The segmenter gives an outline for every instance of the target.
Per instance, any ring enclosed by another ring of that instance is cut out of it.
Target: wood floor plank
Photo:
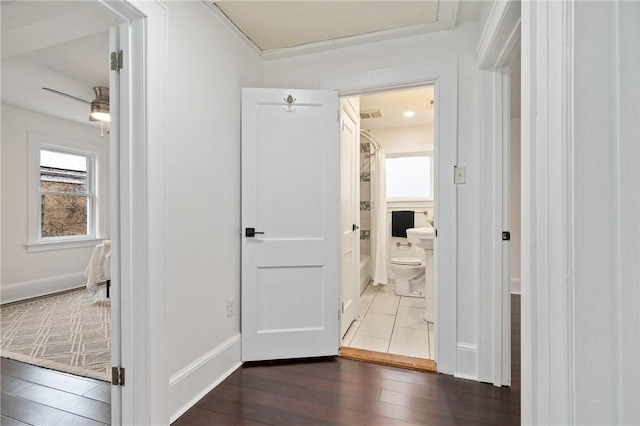
[[[0,377],[0,387],[4,393],[5,392],[9,394],[13,394],[28,387],[32,385],[32,383],[27,382],[18,378],[1,374]]]
[[[437,422],[441,425],[444,419],[439,417],[435,418],[424,413],[419,413],[419,416],[408,421],[404,420],[405,417],[416,417],[414,413],[408,413],[404,408],[391,405],[381,405],[370,401],[358,409],[345,407],[344,397],[329,403],[325,403],[319,398],[311,398],[299,395],[289,396],[272,392],[271,389],[260,390],[243,386],[224,385],[220,387],[218,396],[222,398],[236,398],[239,394],[244,399],[269,408],[284,411],[288,413],[306,417],[314,422],[322,424],[338,424],[342,425],[369,424],[393,426],[427,424]],[[378,413],[373,411],[376,405]],[[310,420],[305,420],[302,424],[306,424]],[[380,416],[379,411],[386,411]]]
[[[328,387],[320,385],[315,381],[308,381],[303,376],[297,385],[290,382],[280,382],[276,380],[259,377],[259,375],[235,374],[226,379],[231,383],[235,383],[245,388],[261,389],[265,391],[278,393],[299,399],[303,399],[314,405],[323,405],[328,412],[336,411],[342,415],[346,412],[351,418],[347,418],[347,424],[374,424],[403,425],[432,423],[437,424],[451,424],[451,419],[437,415],[423,415],[419,418],[410,417],[404,408],[385,403],[379,401],[380,387],[362,386],[358,389],[350,386],[345,388],[339,384],[333,384]],[[256,369],[251,371],[256,374]]]
[[[70,393],[38,385],[33,385],[15,394],[15,396],[44,405],[104,423],[110,423],[111,419],[111,408],[110,404]]]
[[[520,423],[519,403],[511,407],[506,404],[481,405],[469,398],[460,399],[457,395],[452,395],[451,400],[438,400],[420,397],[408,394],[383,390],[380,396],[381,401],[400,405],[414,411],[426,411],[444,416],[471,422],[475,421],[495,425],[514,425]],[[510,409],[516,413],[508,413]],[[485,399],[485,402],[492,401]]]
[[[367,385],[376,380],[382,379],[438,389],[444,389],[457,392],[467,393],[488,398],[493,398],[505,400],[519,400],[519,395],[512,395],[508,388],[501,388],[482,383],[454,378],[450,376],[427,373],[418,373],[397,368],[353,361],[336,358],[334,366],[331,362],[303,362],[290,365],[286,363],[279,365],[273,365],[273,369],[282,369],[310,377],[338,380],[349,383]]]
[[[246,419],[215,411],[205,409],[198,406],[195,406],[190,409],[172,424],[174,426],[209,426],[214,425],[237,426],[261,426],[266,424]]]
[[[100,401],[107,403],[111,403],[111,390],[112,384],[102,383],[95,388],[82,395],[85,397]]]
[[[104,423],[99,422],[50,407],[12,395],[2,392],[1,399],[2,415],[12,419],[17,419],[25,423],[32,425],[53,425],[76,426],[104,426]]]
[[[311,402],[300,398],[287,396],[279,393],[241,386],[228,383],[224,383],[212,392],[212,396],[215,397],[233,401],[240,397],[248,403],[278,411],[304,419],[304,423],[309,422],[315,422],[321,424],[349,424],[334,414],[331,409],[320,402]]]
[[[301,394],[305,388],[311,388],[316,391],[326,392],[333,392],[343,395],[356,395],[364,399],[378,400],[380,390],[388,390],[435,399],[447,400],[447,392],[443,392],[442,388],[418,385],[385,379],[372,379],[367,376],[357,379],[344,374],[341,381],[337,377],[330,378],[326,375],[310,380],[310,374],[290,374],[285,371],[266,367],[264,368],[257,368],[243,369],[241,380],[245,383],[249,383],[253,379],[259,379],[270,380],[275,392],[282,386],[286,389],[293,388]],[[227,379],[233,383],[239,383],[235,373]],[[486,398],[468,395],[469,398],[475,398],[479,401],[485,401]]]
[[[30,365],[13,360],[2,358],[1,360],[0,367],[2,374],[40,385],[49,387],[78,395],[81,395],[93,389],[99,385],[98,381],[85,380],[81,378],[67,374]]]
[[[237,398],[232,400],[215,395],[209,394],[196,404],[195,406],[216,412],[227,414],[241,418],[272,425],[305,425],[324,426],[333,424],[323,421],[317,421],[305,416],[293,415],[288,412],[248,402],[241,398]]]
[[[260,388],[277,392],[283,392],[282,387],[292,395],[304,396],[312,400],[325,400],[333,394],[332,390],[336,391],[334,399],[327,402],[333,405],[348,406],[346,401],[354,395],[365,400],[377,400],[379,393],[392,389],[409,397],[421,397],[425,407],[460,406],[479,407],[485,410],[497,412],[496,416],[508,418],[508,414],[520,414],[519,402],[515,401],[510,402],[442,389],[443,388],[426,387],[403,382],[381,379],[377,382],[373,380],[363,380],[363,383],[346,383],[320,377],[311,379],[308,374],[286,374],[276,369],[266,367],[241,369],[243,375],[233,374],[226,381],[244,386]],[[469,420],[469,415],[464,416],[452,415],[453,418],[460,418]],[[451,414],[440,409],[432,412],[440,414]],[[306,385],[313,390],[305,389]],[[493,423],[489,418],[486,422]],[[492,387],[485,384],[484,387]],[[438,420],[442,422],[444,418]]]
[[[16,420],[4,416],[0,416],[0,426],[29,426],[25,423],[23,423]]]

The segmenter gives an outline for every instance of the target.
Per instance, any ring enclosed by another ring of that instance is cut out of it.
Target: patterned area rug
[[[1,333],[0,356],[34,365],[81,376],[93,378],[110,382],[111,378],[110,369],[111,347],[110,324],[110,301],[105,296],[105,289],[103,285],[95,296],[83,289],[25,302],[0,306],[0,327]]]

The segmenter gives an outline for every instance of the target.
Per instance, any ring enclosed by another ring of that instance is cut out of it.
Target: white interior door
[[[337,92],[331,91],[244,88],[242,94],[242,360],[247,361],[336,355],[339,347],[339,319],[338,152],[337,129],[338,105]]]
[[[340,110],[340,189],[341,271],[341,305],[340,336],[343,337],[358,314],[359,288],[359,190],[359,122],[357,113],[351,105],[348,99],[342,99]]]

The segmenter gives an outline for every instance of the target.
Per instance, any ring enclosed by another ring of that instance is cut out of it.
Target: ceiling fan
[[[89,121],[99,121],[101,124],[101,136],[103,136],[103,131],[102,131],[104,122],[110,122],[109,101],[109,88],[97,86],[99,87],[92,87],[95,94],[95,99],[88,101],[60,91],[42,86],[42,89],[78,102],[90,105],[90,112]]]

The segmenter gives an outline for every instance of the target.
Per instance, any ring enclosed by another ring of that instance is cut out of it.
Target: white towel
[[[106,240],[101,244],[97,245],[94,249],[93,253],[84,273],[84,276],[87,277],[87,289],[94,294],[98,291],[98,284],[105,281],[110,278],[110,240]]]

